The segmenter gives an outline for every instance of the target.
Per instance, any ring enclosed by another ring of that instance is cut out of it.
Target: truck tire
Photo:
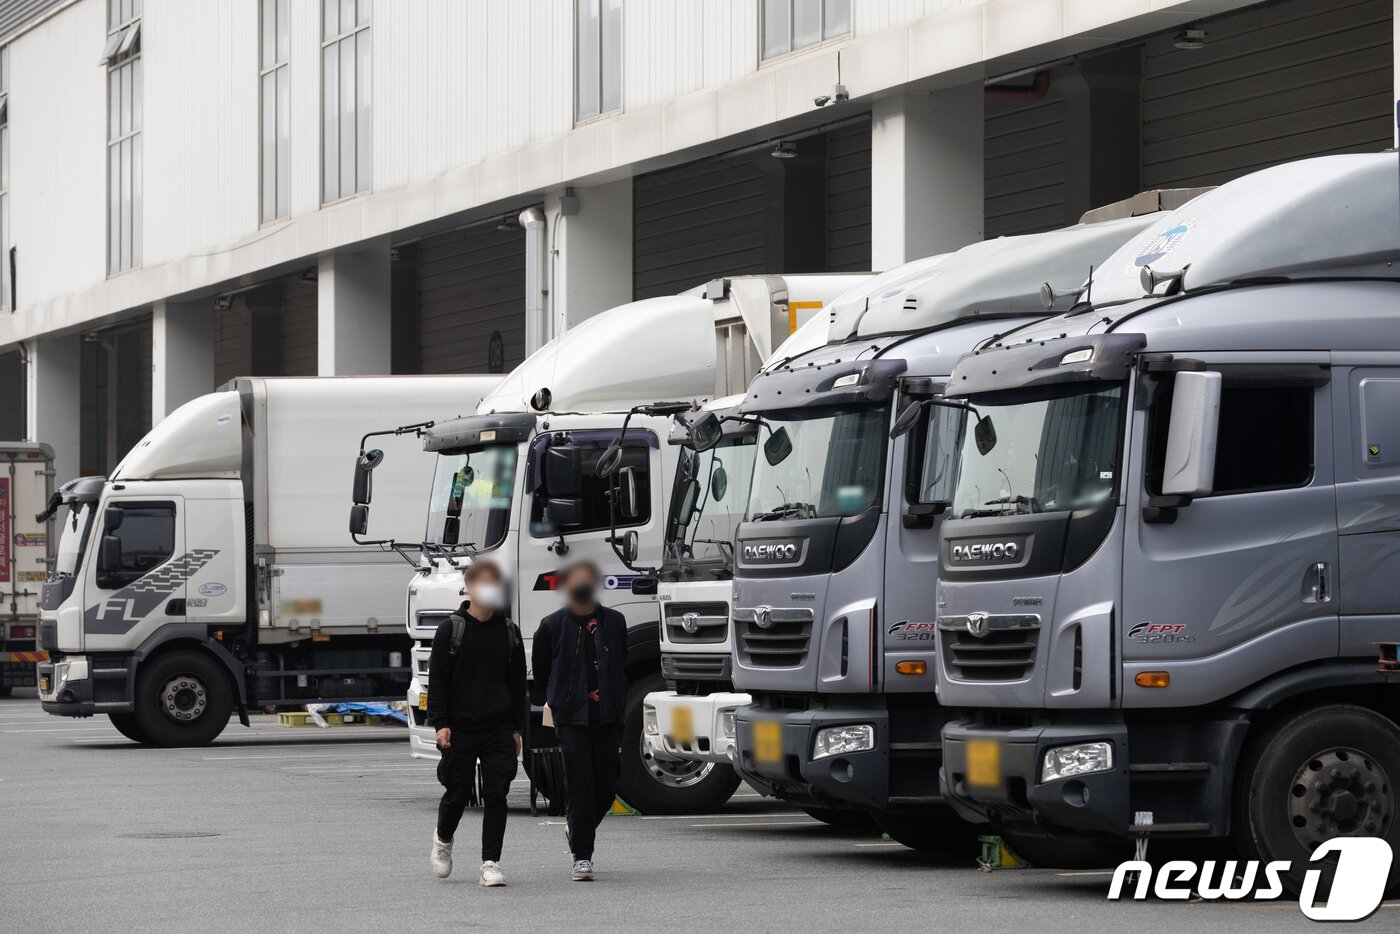
[[[800,806],[799,809],[809,816],[838,830],[854,833],[866,833],[873,834],[878,832],[878,828],[870,812],[854,810]]]
[[[647,753],[643,735],[643,699],[649,693],[665,689],[665,682],[658,673],[643,678],[629,689],[622,738],[622,760],[618,794],[628,804],[644,814],[701,814],[714,812],[726,803],[740,784],[740,779],[730,766],[716,763],[683,762],[672,763],[656,760]]]
[[[963,820],[950,809],[942,808],[920,814],[876,812],[873,818],[879,829],[896,841],[911,849],[926,853],[972,859],[976,856],[978,827]]]
[[[207,745],[223,731],[233,710],[233,696],[228,674],[216,660],[199,651],[180,650],[157,656],[141,668],[136,678],[135,718],[137,727],[153,746],[182,747]]]
[[[150,745],[150,740],[140,728],[138,724],[134,713],[113,713],[108,715],[114,727],[126,738],[141,745]]]
[[[1013,854],[1033,867],[1067,870],[1082,870],[1111,868],[1132,857],[1135,849],[1132,842],[1078,837],[1058,837],[1045,835],[1002,833],[1002,840]]]
[[[1323,869],[1319,895],[1329,890],[1336,859],[1310,863],[1310,854],[1322,841],[1341,836],[1380,836],[1394,848],[1400,848],[1400,820],[1396,817],[1400,777],[1400,726],[1367,708],[1349,705],[1334,705],[1307,710],[1277,723],[1248,746],[1236,778],[1235,810],[1232,830],[1235,844],[1247,858],[1290,861],[1290,870],[1282,874],[1281,881],[1294,895],[1300,891],[1308,869]],[[1400,865],[1392,864],[1386,892],[1394,894],[1400,886]]]

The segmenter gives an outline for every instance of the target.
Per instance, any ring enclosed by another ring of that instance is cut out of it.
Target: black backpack
[[[466,620],[462,615],[455,613],[449,617],[453,627],[449,644],[449,656],[455,658],[459,653],[464,637],[466,625]],[[505,618],[508,629],[513,638],[508,661],[512,659],[515,649],[522,646],[522,636],[518,627],[511,619]]]

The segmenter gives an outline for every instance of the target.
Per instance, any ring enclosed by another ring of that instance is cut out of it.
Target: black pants
[[[556,735],[563,754],[568,793],[567,821],[574,858],[591,860],[594,852],[596,829],[611,808],[621,768],[621,725],[616,723],[601,723],[584,726],[555,725]]]
[[[482,836],[482,860],[500,861],[507,816],[507,794],[518,767],[513,735],[509,725],[475,730],[452,728],[450,747],[444,750],[437,768],[438,779],[446,789],[438,808],[437,834],[444,842],[452,840],[468,802],[473,797],[476,763],[480,762],[482,782],[483,813]]]

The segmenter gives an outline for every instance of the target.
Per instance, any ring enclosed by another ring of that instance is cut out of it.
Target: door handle
[[[1328,566],[1326,562],[1316,562],[1313,567],[1314,581],[1312,589],[1314,601],[1319,603],[1330,602],[1330,594],[1328,572]]]

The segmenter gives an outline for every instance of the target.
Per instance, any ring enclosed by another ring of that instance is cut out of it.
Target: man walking
[[[502,571],[494,562],[478,558],[464,572],[468,599],[439,627],[434,638],[429,664],[428,723],[436,729],[436,740],[442,755],[436,774],[446,790],[441,798],[431,857],[432,870],[441,879],[451,874],[453,839],[465,808],[474,795],[475,775],[479,761],[483,802],[481,886],[505,886],[505,877],[499,865],[507,816],[507,793],[517,771],[523,719],[527,700],[524,651],[518,627],[501,612],[505,602]]]
[[[598,605],[597,590],[602,576],[593,562],[577,561],[562,570],[560,584],[566,597],[566,606],[544,618],[533,640],[532,661],[535,680],[545,684],[547,700],[564,761],[568,795],[567,832],[573,859],[572,881],[592,881],[595,831],[612,805],[621,765],[620,745],[626,698],[626,620],[618,611]]]

